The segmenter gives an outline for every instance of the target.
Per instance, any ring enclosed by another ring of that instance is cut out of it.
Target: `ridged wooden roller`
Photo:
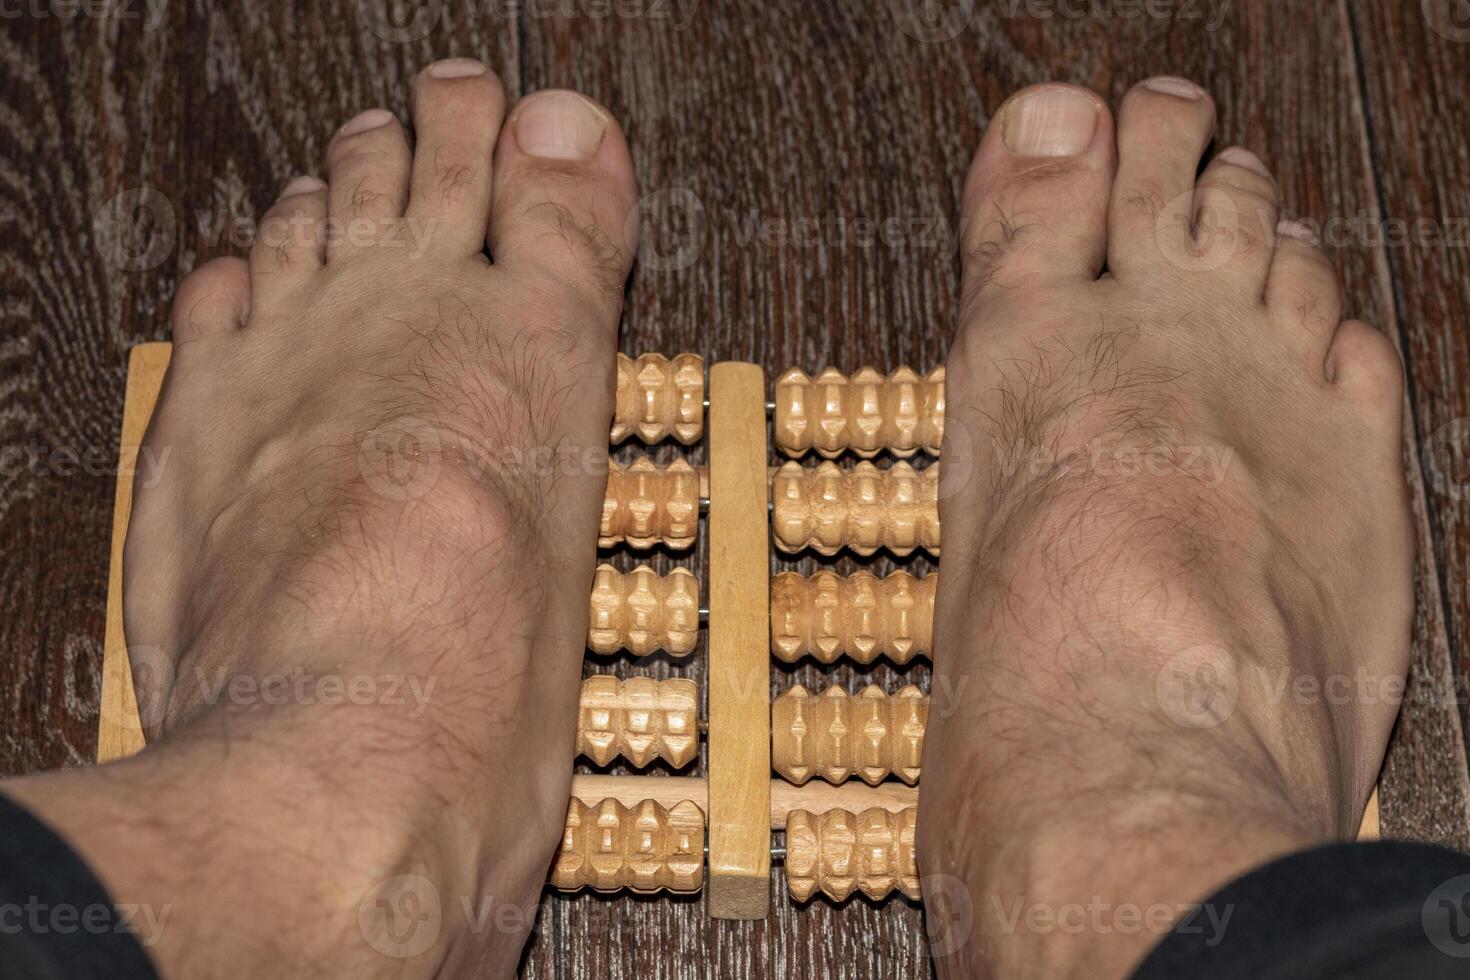
[[[698,688],[695,680],[682,678],[658,679],[647,677],[620,678],[598,674],[584,679],[580,690],[577,741],[577,752],[603,767],[621,755],[639,769],[659,757],[676,767],[684,767],[698,755]]]
[[[699,589],[697,579],[688,569],[678,568],[662,576],[642,564],[626,574],[608,564],[600,564],[596,570],[590,600],[588,648],[599,654],[612,654],[624,649],[640,657],[662,649],[677,657],[687,656],[696,646],[699,629]]]
[[[915,900],[921,898],[915,854],[916,807],[894,812],[872,808],[856,814],[839,808],[816,815],[803,810],[792,811],[787,818],[785,869],[791,896],[803,902],[819,890],[835,901],[845,900],[856,890],[874,899],[882,899],[896,889]]]
[[[924,734],[931,700],[916,687],[909,684],[891,696],[875,685],[869,685],[855,697],[836,685],[816,694],[797,684],[772,703],[772,767],[788,781],[800,786],[815,776],[837,785],[854,775],[874,786],[892,774],[911,786],[919,780]]]
[[[845,548],[865,557],[883,548],[898,556],[906,556],[919,547],[934,555],[939,555],[940,530],[938,512],[938,463],[917,471],[904,461],[882,470],[865,460],[846,470],[826,460],[815,467],[804,467],[794,461],[782,465],[776,472],[771,485],[772,522],[776,545],[785,552],[796,552],[809,548],[823,555],[834,555]]]
[[[614,462],[610,464],[599,535],[599,548],[625,544],[636,549],[646,549],[661,544],[674,549],[688,549],[695,541],[700,511],[701,481],[699,472],[682,459],[661,467],[647,457],[641,457],[626,466]]]
[[[905,665],[916,655],[932,651],[934,605],[938,576],[936,572],[920,578],[899,570],[881,578],[865,571],[844,577],[828,570],[809,577],[793,572],[781,572],[771,579],[771,646],[776,658],[791,663],[808,654],[829,665],[842,656],[866,664],[881,656]]]
[[[773,433],[776,444],[788,455],[796,458],[814,450],[829,459],[849,451],[867,459],[885,450],[903,458],[922,450],[937,457],[943,436],[945,370],[941,365],[923,376],[904,366],[885,376],[868,366],[849,376],[832,368],[824,369],[813,378],[798,369],[789,369],[777,378],[774,388]]]
[[[643,354],[635,359],[619,352],[617,356],[617,382],[615,414],[610,436],[612,444],[616,445],[635,435],[642,442],[652,444],[671,437],[686,445],[699,441],[703,431],[705,378],[703,359],[698,355],[683,353],[670,358],[660,354]]]
[[[628,808],[609,798],[590,806],[575,798],[570,801],[562,842],[549,881],[557,889],[572,891],[587,887],[603,893],[628,889],[645,895],[658,892],[691,893],[699,890],[703,881],[704,813],[692,802],[680,802],[667,809],[650,800]]]

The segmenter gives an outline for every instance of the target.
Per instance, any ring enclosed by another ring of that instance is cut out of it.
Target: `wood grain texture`
[[[1454,18],[1456,4],[1432,0],[1408,5],[1352,3],[1344,14],[1357,40],[1366,97],[1363,123],[1365,152],[1376,172],[1375,195],[1363,234],[1377,238],[1381,277],[1393,303],[1379,321],[1390,328],[1407,362],[1409,425],[1417,434],[1417,450],[1408,457],[1419,538],[1416,643],[1406,711],[1389,754],[1381,792],[1384,835],[1436,840],[1470,850],[1470,792],[1458,776],[1465,771],[1468,718],[1465,679],[1470,659],[1470,352],[1470,134],[1461,117],[1470,100],[1470,23]]]
[[[95,750],[113,478],[128,346],[166,336],[166,311],[180,277],[207,257],[242,253],[242,228],[295,173],[317,171],[328,136],[351,113],[381,103],[405,116],[412,73],[437,55],[478,55],[500,72],[510,95],[551,86],[578,87],[609,105],[625,125],[645,195],[646,248],[630,287],[622,350],[696,353],[806,370],[941,364],[955,309],[958,261],[952,242],[961,179],[990,113],[1015,87],[1053,77],[1089,85],[1115,101],[1131,83],[1152,73],[1186,74],[1212,90],[1220,108],[1218,147],[1237,141],[1258,150],[1279,175],[1292,217],[1470,216],[1465,46],[1434,32],[1417,3],[1236,0],[1220,23],[1177,19],[1006,15],[1009,4],[976,0],[955,37],[926,43],[905,32],[907,0],[870,4],[785,0],[645,5],[645,16],[612,15],[594,3],[530,6],[513,18],[509,4],[427,4],[439,18],[405,44],[378,38],[361,16],[376,0],[244,3],[169,3],[153,29],[117,20],[7,19],[0,45],[0,450],[0,773],[87,763]],[[928,975],[918,910],[904,901],[790,904],[778,872],[766,922],[711,922],[700,897],[674,900],[548,896],[522,968],[527,977],[735,977],[908,978]],[[1408,706],[1393,741],[1382,793],[1384,832],[1470,846],[1470,774],[1466,774],[1464,704],[1470,511],[1464,496],[1433,489],[1446,464],[1426,465],[1417,444],[1410,449],[1421,550],[1414,669]],[[1391,246],[1350,237],[1332,252],[1347,285],[1349,310],[1388,329],[1409,360],[1411,425],[1426,444],[1454,447],[1454,421],[1470,416],[1470,257],[1459,245]],[[773,687],[929,683],[926,662],[775,667]],[[596,670],[703,679],[702,649],[682,662],[658,654],[595,665]],[[801,557],[775,568],[886,571],[891,561]],[[652,567],[705,569],[702,542],[688,559],[655,552]],[[858,222],[894,220],[901,233],[889,240],[858,231]]]

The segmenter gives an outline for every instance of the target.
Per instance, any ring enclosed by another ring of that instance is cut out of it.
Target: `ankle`
[[[201,712],[157,744],[166,752],[200,761],[215,753],[230,752],[233,777],[243,781],[243,769],[273,780],[281,797],[302,799],[302,807],[317,814],[302,827],[326,826],[333,812],[353,813],[353,823],[366,831],[343,845],[373,852],[372,867],[390,868],[412,859],[420,863],[410,871],[431,876],[443,893],[473,897],[487,881],[501,894],[540,890],[565,812],[571,769],[528,763],[546,740],[521,730],[490,731],[474,722],[482,707],[436,691],[418,709],[378,703],[301,703],[254,706],[222,704]],[[504,708],[513,712],[521,695],[506,690]],[[499,865],[488,867],[483,856],[501,855]],[[571,756],[570,738],[562,757]]]
[[[1208,896],[1245,871],[1322,840],[1291,821],[1291,812],[1269,796],[1188,791],[1163,784],[1106,786],[1013,815],[1003,831],[986,832],[984,842],[954,840],[950,831],[921,825],[918,846],[924,873],[958,879],[971,893],[976,938],[965,948],[971,972],[979,972],[983,956],[989,975],[1071,977],[1124,976],[1172,927],[1185,920],[1222,929],[1233,910],[1209,907]]]
[[[530,924],[565,807],[549,823],[534,805],[534,793],[515,794],[519,820],[492,813],[474,797],[484,785],[515,786],[504,774],[469,765],[456,744],[424,745],[422,734],[361,709],[293,706],[232,716],[205,715],[136,756],[98,770],[68,770],[11,782],[6,791],[49,821],[107,873],[106,885],[129,900],[170,909],[182,893],[196,896],[177,916],[224,922],[269,895],[309,896],[310,914],[282,922],[246,915],[224,938],[240,974],[269,973],[271,958],[284,944],[304,962],[338,962],[344,974],[375,977],[391,966],[456,963],[460,956],[513,964]],[[166,929],[160,947],[172,961],[191,955],[190,930]],[[199,878],[201,861],[227,867],[202,895],[186,891]],[[474,972],[463,964],[441,972]]]
[[[1014,582],[998,598],[976,598],[959,621],[939,623],[935,686],[941,693],[931,710],[928,744],[943,752],[951,735],[974,754],[934,768],[995,778],[1007,794],[1035,794],[1044,806],[1082,791],[1168,779],[1185,792],[1204,796],[1223,791],[1270,794],[1316,835],[1347,836],[1356,830],[1373,775],[1361,776],[1352,753],[1354,707],[1325,698],[1297,699],[1282,690],[1299,669],[1287,634],[1268,613],[1230,618],[1180,585],[1176,600],[1127,598],[1129,592],[1147,596],[1152,586],[1118,571],[1109,581],[1070,596],[1067,602],[1028,603],[1021,596],[1052,596],[1060,583]],[[1028,782],[1000,779],[1000,775],[1021,760],[1036,776]],[[945,642],[950,632],[980,639],[964,645]],[[973,787],[994,798],[997,787]]]

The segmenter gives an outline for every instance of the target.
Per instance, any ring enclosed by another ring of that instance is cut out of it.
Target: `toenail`
[[[518,114],[516,120],[516,139],[521,149],[529,155],[548,159],[587,160],[595,157],[607,128],[608,118],[595,104],[572,92],[546,92],[530,98]]]
[[[1219,159],[1227,163],[1242,167],[1265,177],[1272,177],[1271,173],[1257,155],[1242,147],[1230,147],[1219,154]]]
[[[339,132],[339,136],[351,136],[384,125],[393,119],[393,114],[384,109],[372,109],[363,112],[354,117],[342,126]]]
[[[1089,146],[1097,127],[1098,109],[1096,100],[1068,88],[1048,87],[1028,91],[1008,106],[1003,122],[1003,141],[1011,152],[1022,156],[1059,157],[1078,155]]]
[[[438,79],[450,79],[483,75],[487,69],[482,63],[473,59],[461,58],[452,58],[436,62],[428,68],[428,74],[432,77]]]
[[[281,197],[286,197],[323,190],[326,186],[324,182],[314,177],[308,176],[298,176],[287,185],[281,193]]]
[[[1278,223],[1277,230],[1278,234],[1288,237],[1316,248],[1320,241],[1314,228],[1305,222],[1287,219],[1283,219]]]
[[[1198,100],[1203,94],[1203,90],[1194,83],[1182,78],[1171,76],[1158,76],[1144,81],[1143,86],[1152,91],[1181,98],[1192,100]]]

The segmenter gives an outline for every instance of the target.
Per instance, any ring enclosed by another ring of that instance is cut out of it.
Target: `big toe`
[[[494,196],[488,242],[496,268],[558,284],[606,310],[618,310],[637,240],[637,191],[629,152],[621,129],[608,111],[581,94],[550,89],[527,97],[517,105],[502,133],[496,152]]]
[[[1107,204],[1114,164],[1112,117],[1103,101],[1088,90],[1070,85],[1048,84],[1026,88],[1010,98],[996,114],[971,165],[964,196],[962,224],[966,302],[980,301],[1031,284],[1053,285],[1066,280],[1092,280],[1098,275],[1105,257]]]

